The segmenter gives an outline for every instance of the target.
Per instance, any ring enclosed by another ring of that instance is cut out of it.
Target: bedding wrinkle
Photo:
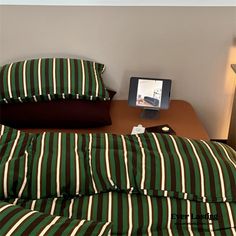
[[[66,235],[93,236],[120,235],[124,236],[179,235],[235,235],[236,223],[236,187],[236,170],[235,166],[236,152],[225,144],[214,142],[190,139],[173,135],[153,133],[148,133],[133,135],[118,135],[105,133],[89,134],[55,132],[44,132],[36,135],[30,134],[4,126],[0,126],[0,234],[6,235],[24,233],[23,235]],[[68,61],[65,59],[63,73],[67,73]]]

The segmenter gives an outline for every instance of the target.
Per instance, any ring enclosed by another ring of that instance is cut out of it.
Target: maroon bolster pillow
[[[0,123],[15,128],[86,128],[103,126],[107,125],[111,125],[110,108],[111,99],[112,99],[116,92],[108,89],[110,100],[105,101],[95,100],[97,101],[83,100],[76,100],[72,99],[64,100],[47,101],[35,103],[34,102],[22,103],[4,104],[0,104]]]

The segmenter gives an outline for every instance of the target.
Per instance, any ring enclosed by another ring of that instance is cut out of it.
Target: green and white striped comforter
[[[189,139],[175,136],[150,133],[138,135],[88,134],[44,133],[35,135],[22,132],[0,125],[0,232],[6,232],[13,230],[24,235],[30,230],[51,235],[70,235],[73,230],[80,235],[148,235],[236,235],[236,152],[226,145],[220,143]],[[35,215],[35,221],[30,215]],[[34,223],[40,218],[40,223]],[[60,223],[58,227],[54,221]]]

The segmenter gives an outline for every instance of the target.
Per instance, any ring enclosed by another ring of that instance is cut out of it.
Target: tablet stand
[[[144,108],[140,116],[141,116],[142,119],[158,119],[160,116],[160,111],[158,110],[148,109]]]

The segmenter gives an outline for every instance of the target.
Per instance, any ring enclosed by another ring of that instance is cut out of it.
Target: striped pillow
[[[24,102],[33,101],[35,102],[40,101],[47,101],[61,99],[68,99],[101,100],[109,100],[109,95],[103,83],[101,75],[104,71],[104,65],[92,61],[88,61],[80,59],[62,58],[41,58],[22,61],[5,65],[0,70],[0,103]]]

